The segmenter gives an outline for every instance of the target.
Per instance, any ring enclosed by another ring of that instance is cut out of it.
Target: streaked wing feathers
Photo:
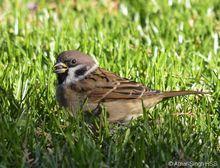
[[[112,73],[100,68],[97,69],[97,70],[89,75],[83,80],[75,84],[74,88],[81,92],[83,91],[87,94],[89,101],[96,102],[105,102],[112,101],[120,99],[135,99],[140,98],[145,95],[148,94],[155,94],[154,90],[151,92],[147,87],[143,85],[118,76]]]

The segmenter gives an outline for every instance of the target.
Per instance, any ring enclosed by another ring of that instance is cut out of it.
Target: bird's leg
[[[94,110],[93,109],[92,113],[94,116],[99,116],[101,114],[102,108],[100,104],[98,104]]]

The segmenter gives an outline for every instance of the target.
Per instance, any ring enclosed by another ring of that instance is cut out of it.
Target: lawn
[[[139,167],[164,167],[185,165],[204,166],[220,166],[220,46],[220,0],[215,0],[163,0],[121,0],[102,0],[40,1],[36,4],[32,1],[12,0],[14,1],[1,0],[0,5],[0,144],[0,167]],[[57,56],[60,52],[70,49],[76,49],[96,57],[102,67],[128,78],[143,83],[150,88],[164,91],[175,90],[196,90],[211,91],[210,95],[198,96],[186,96],[170,99],[159,104],[153,108],[145,110],[144,116],[125,125],[109,124],[104,114],[93,122],[100,128],[95,132],[91,130],[91,125],[82,114],[72,117],[66,110],[59,107],[55,98],[56,75],[52,71]]]

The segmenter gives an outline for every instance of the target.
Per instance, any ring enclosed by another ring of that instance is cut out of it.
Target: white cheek
[[[70,84],[74,83],[78,81],[78,78],[75,77],[75,74],[76,70],[77,70],[83,66],[81,64],[80,66],[76,66],[76,67],[69,68],[68,73],[68,74],[65,81],[63,82],[66,84]]]
[[[71,84],[76,83],[76,82],[85,78],[85,76],[89,75],[91,73],[97,69],[98,65],[96,64],[91,67],[92,68],[87,67],[88,70],[87,71],[85,74],[77,77],[75,76],[75,72],[85,66],[86,65],[79,65],[75,67],[69,68],[68,73],[68,74],[65,81],[63,83],[68,85]]]

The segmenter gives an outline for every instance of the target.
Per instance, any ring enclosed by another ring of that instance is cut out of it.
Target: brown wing
[[[86,78],[75,84],[74,88],[79,91],[81,92],[85,91],[87,95],[89,100],[93,102],[103,102],[112,101],[120,99],[135,99],[140,98],[146,94],[150,95],[152,94],[159,93],[154,91],[150,91],[147,87],[141,84],[136,82],[130,81],[128,79],[122,78],[110,72],[100,68],[98,68],[98,69],[86,77]]]

